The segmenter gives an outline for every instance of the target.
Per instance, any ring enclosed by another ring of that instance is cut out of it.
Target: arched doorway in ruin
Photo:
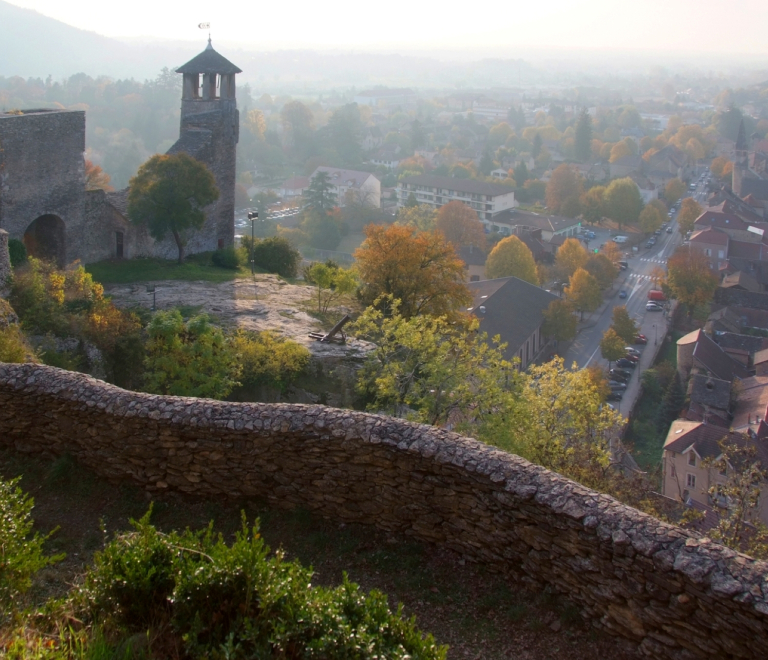
[[[24,234],[23,241],[29,255],[44,260],[54,262],[59,268],[64,267],[66,259],[66,228],[62,218],[52,214],[46,214],[35,219],[29,226]]]

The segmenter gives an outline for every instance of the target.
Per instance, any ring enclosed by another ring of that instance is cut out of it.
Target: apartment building
[[[460,201],[474,209],[481,221],[490,222],[497,214],[514,208],[518,205],[514,196],[514,188],[501,184],[483,182],[471,179],[459,179],[450,177],[429,175],[405,176],[398,184],[397,191],[398,207],[404,207],[412,194],[419,204],[427,204],[437,209],[452,201]]]

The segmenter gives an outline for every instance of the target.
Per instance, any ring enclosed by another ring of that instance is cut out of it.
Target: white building
[[[461,201],[475,210],[482,221],[489,221],[497,214],[518,206],[514,196],[514,188],[499,183],[488,183],[470,179],[462,179],[424,174],[405,177],[398,182],[397,193],[398,207],[405,206],[411,193],[419,204],[427,204],[437,209],[452,201]]]
[[[366,172],[321,166],[312,173],[310,180],[320,171],[328,173],[332,191],[336,196],[338,206],[344,206],[349,195],[354,195],[358,202],[377,208],[381,208],[381,183],[373,174]]]

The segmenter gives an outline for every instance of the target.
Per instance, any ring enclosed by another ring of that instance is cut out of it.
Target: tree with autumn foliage
[[[667,260],[667,284],[674,298],[687,306],[689,318],[691,317],[696,306],[705,304],[711,301],[718,286],[719,282],[717,275],[710,269],[709,261],[704,254],[694,249],[680,248]]]
[[[573,206],[574,199],[578,207],[578,201],[583,191],[583,184],[582,179],[578,172],[572,167],[566,164],[561,164],[554,170],[549,181],[546,186],[545,199],[545,203],[549,210],[556,214],[560,214],[565,207]]]
[[[531,250],[516,236],[509,236],[498,242],[487,258],[485,268],[487,278],[491,279],[514,276],[535,285],[539,285],[539,280],[535,261]]]
[[[412,206],[406,206],[402,208],[397,212],[396,223],[400,225],[412,227],[422,231],[431,231],[435,229],[436,212],[432,207],[426,204]]]
[[[604,245],[601,250],[601,254],[605,255],[612,264],[618,267],[619,262],[623,259],[623,254],[617,243],[615,241],[609,240]]]
[[[555,261],[555,265],[559,275],[563,278],[569,278],[578,268],[583,267],[587,260],[589,255],[578,239],[572,238],[567,238],[557,250]]]
[[[583,194],[580,201],[582,210],[582,216],[585,221],[591,224],[598,223],[602,218],[604,214],[604,195],[606,190],[606,186],[594,186]]]
[[[617,334],[613,328],[608,328],[604,334],[600,342],[600,348],[603,358],[607,360],[610,368],[611,364],[625,355],[625,344],[624,339]]]
[[[604,253],[589,255],[587,260],[584,265],[584,269],[588,271],[595,278],[602,289],[607,289],[613,282],[618,274],[618,269]]]
[[[474,210],[462,202],[455,200],[441,207],[437,212],[435,224],[435,228],[439,231],[457,248],[470,245],[481,248],[485,247],[486,240],[483,226]]]
[[[583,268],[579,267],[569,279],[569,283],[565,290],[566,299],[572,304],[575,310],[579,312],[582,318],[584,312],[591,312],[597,309],[600,305],[602,301],[602,296],[600,286],[596,278]]]
[[[648,234],[652,234],[663,225],[666,215],[661,213],[657,208],[649,204],[647,204],[639,215],[638,226],[641,232]]]
[[[680,210],[677,217],[678,227],[680,234],[684,236],[688,231],[693,231],[695,220],[703,213],[703,208],[691,197],[687,197],[682,202]]]
[[[667,182],[664,191],[664,198],[669,205],[675,204],[685,194],[686,190],[685,183],[678,178],[674,178]]]
[[[354,252],[359,276],[363,284],[360,291],[360,300],[367,305],[371,305],[382,296],[389,295],[400,301],[399,313],[407,319],[420,314],[442,315],[452,313],[471,304],[472,297],[465,283],[464,265],[452,245],[441,232],[424,232],[408,226],[394,225],[388,226],[370,225],[365,228],[366,241]]]
[[[110,184],[111,178],[100,166],[96,165],[91,161],[87,159],[85,161],[85,182],[86,190],[90,191],[95,190],[103,190],[106,192],[111,192],[115,190]]]
[[[713,176],[718,180],[725,181],[731,177],[733,169],[733,162],[724,157],[718,157],[713,159],[710,165],[710,170]]]

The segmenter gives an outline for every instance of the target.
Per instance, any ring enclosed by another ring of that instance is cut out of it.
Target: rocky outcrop
[[[133,480],[151,491],[174,489],[191,493],[236,497],[263,496],[284,507],[304,506],[338,520],[370,524],[451,548],[469,558],[537,589],[549,584],[575,601],[598,626],[635,641],[646,655],[657,658],[754,658],[768,654],[768,565],[664,523],[518,457],[446,431],[386,417],[312,405],[232,403],[131,393],[82,375],[41,366],[0,364],[0,442],[22,451],[55,455],[69,453],[104,477]]]

